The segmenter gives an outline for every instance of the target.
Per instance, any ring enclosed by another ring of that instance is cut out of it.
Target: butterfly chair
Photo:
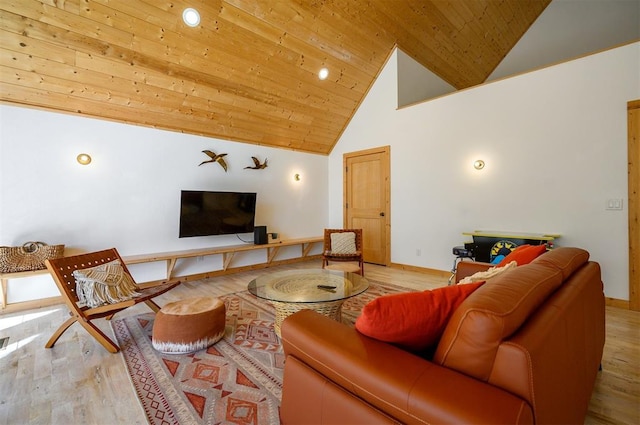
[[[362,229],[324,229],[324,243],[322,267],[335,270],[352,271],[364,276],[363,245]],[[330,264],[336,262],[339,264]]]
[[[61,336],[73,323],[77,322],[81,325],[99,342],[111,353],[119,352],[119,347],[98,328],[92,323],[94,319],[105,318],[109,320],[118,312],[139,303],[144,302],[156,313],[161,308],[151,299],[166,292],[180,284],[180,281],[173,281],[150,287],[139,286],[135,288],[139,296],[123,301],[109,303],[92,308],[80,303],[76,288],[76,279],[72,273],[76,270],[82,270],[106,264],[116,260],[120,262],[122,273],[126,273],[133,283],[130,273],[116,249],[113,248],[101,251],[47,260],[45,263],[55,282],[69,310],[71,317],[60,326],[45,345],[46,348],[51,348]]]

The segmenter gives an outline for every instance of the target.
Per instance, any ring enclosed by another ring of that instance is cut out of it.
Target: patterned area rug
[[[150,424],[247,424],[264,425],[279,424],[279,407],[281,398],[284,357],[279,340],[274,331],[274,309],[270,304],[244,291],[219,297],[226,303],[226,328],[224,338],[207,349],[184,355],[171,355],[159,353],[152,348],[151,339],[154,315],[150,313],[111,321],[114,332],[121,349],[136,392],[143,406]],[[342,321],[352,325],[365,304],[378,296],[409,290],[397,286],[370,281],[370,288],[363,294],[347,300],[343,305]]]

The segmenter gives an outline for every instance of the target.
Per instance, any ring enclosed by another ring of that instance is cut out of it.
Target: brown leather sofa
[[[490,279],[463,302],[450,319],[430,361],[392,345],[362,335],[351,326],[345,325],[308,310],[298,312],[285,320],[282,327],[282,340],[286,356],[281,411],[282,424],[372,424],[395,423],[424,424],[446,423],[457,424],[513,424],[583,423],[601,360],[605,338],[605,305],[599,264],[588,261],[589,253],[581,249],[562,247],[545,253],[529,264],[516,267]],[[456,281],[479,270],[486,270],[490,265],[463,261],[458,267]]]

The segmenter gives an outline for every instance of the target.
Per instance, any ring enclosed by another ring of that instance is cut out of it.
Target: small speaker
[[[267,228],[266,226],[255,226],[254,229],[254,244],[259,245],[266,244],[268,243]]]

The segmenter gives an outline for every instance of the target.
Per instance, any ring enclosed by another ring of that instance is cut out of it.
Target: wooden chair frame
[[[322,268],[326,268],[332,262],[358,262],[359,271],[358,273],[364,277],[363,243],[363,234],[362,229],[324,229],[324,240]],[[344,233],[346,232],[351,232],[355,233],[356,252],[352,254],[337,254],[331,252],[331,234],[336,233]]]
[[[73,324],[77,322],[102,345],[111,353],[117,353],[120,348],[96,326],[91,322],[96,319],[103,318],[109,320],[118,312],[139,303],[144,302],[156,313],[161,308],[151,299],[166,292],[180,284],[180,281],[170,281],[151,287],[140,286],[137,291],[143,295],[132,299],[117,303],[91,308],[77,305],[79,301],[76,292],[76,282],[72,271],[101,265],[119,259],[125,272],[131,274],[115,248],[107,249],[107,250],[47,260],[45,264],[52,276],[69,310],[71,317],[62,324],[46,343],[45,348],[51,348],[68,328]]]

